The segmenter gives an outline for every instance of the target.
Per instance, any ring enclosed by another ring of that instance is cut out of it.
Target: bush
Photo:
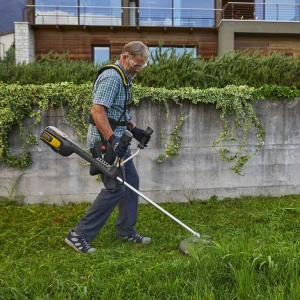
[[[132,90],[133,98],[133,103],[137,105],[141,99],[164,102],[166,109],[166,123],[168,119],[168,101],[172,100],[181,107],[181,116],[173,131],[163,154],[160,154],[157,160],[159,162],[166,158],[179,155],[180,147],[182,138],[178,132],[186,117],[182,108],[182,100],[189,100],[196,104],[200,102],[214,104],[221,112],[220,118],[224,125],[219,137],[211,146],[215,147],[224,141],[234,141],[238,146],[234,153],[223,147],[218,150],[223,161],[236,163],[232,168],[238,175],[251,156],[245,152],[248,133],[254,130],[257,137],[258,144],[253,153],[262,148],[265,133],[265,129],[258,119],[250,102],[259,99],[292,99],[300,95],[299,59],[294,59],[279,53],[275,53],[263,58],[258,51],[251,55],[247,52],[234,52],[206,61],[200,57],[194,58],[192,52],[185,51],[182,55],[177,55],[175,49],[169,49],[163,52],[160,45],[151,58],[151,63],[136,79]],[[64,117],[76,130],[77,134],[83,138],[82,128],[86,132],[88,114],[93,81],[99,67],[87,62],[70,60],[67,53],[59,57],[54,51],[29,64],[16,64],[12,62],[0,62],[0,162],[5,162],[12,166],[27,168],[32,162],[29,148],[37,142],[30,130],[24,131],[23,121],[27,117],[31,117],[38,123],[41,117],[41,112],[51,107],[65,106],[69,109]],[[8,142],[8,134],[16,124],[19,129],[22,147],[18,157],[12,154]],[[231,114],[235,117],[234,126],[228,121]]]
[[[3,83],[12,84],[17,83],[21,85],[30,84],[38,84],[38,85],[50,83],[71,82],[78,84],[80,84],[93,81],[96,76],[98,66],[94,66],[93,64],[83,61],[75,61],[68,58],[68,52],[60,56],[55,52],[53,51],[48,54],[42,56],[40,60],[36,60],[31,63],[21,63],[17,64],[14,62],[7,63],[3,62],[0,63],[0,79]]]
[[[136,81],[144,86],[160,87],[164,87],[168,89],[175,89],[180,87],[209,88],[223,88],[229,85],[237,85],[235,86],[245,85],[258,88],[270,84],[300,88],[300,60],[283,54],[275,52],[268,56],[261,56],[259,50],[250,56],[249,51],[241,52],[237,51],[224,54],[223,56],[212,58],[208,61],[206,61],[200,57],[196,58],[192,57],[192,52],[185,52],[180,56],[176,56],[175,50],[170,49],[163,53],[158,48],[152,58],[153,63],[140,74]],[[168,56],[167,51],[171,51]]]
[[[245,85],[258,88],[267,85],[272,84],[296,88],[300,89],[300,60],[283,54],[275,52],[267,56],[262,56],[260,51],[257,51],[252,54],[248,51],[241,52],[237,51],[227,53],[219,57],[214,57],[207,61],[200,56],[195,58],[192,51],[186,51],[181,55],[176,54],[175,49],[162,50],[160,45],[151,58],[151,62],[147,68],[136,77],[135,82],[143,86],[160,88],[164,87],[168,89],[177,89],[181,87],[190,87],[203,89],[212,87],[217,88],[223,88],[229,85]],[[0,62],[0,81],[9,84],[17,83],[22,85],[27,84],[40,84],[66,82],[72,82],[75,84],[80,84],[94,81],[99,65],[83,61],[75,61],[68,58],[68,52],[60,56],[53,51],[48,54],[41,57],[41,59],[28,64],[17,64],[12,60]]]

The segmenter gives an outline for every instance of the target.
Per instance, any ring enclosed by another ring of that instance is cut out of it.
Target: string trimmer
[[[121,172],[121,167],[128,161],[137,156],[140,150],[144,148],[144,139],[138,146],[138,150],[124,161],[118,158],[111,165],[101,158],[95,158],[75,144],[67,135],[57,128],[53,126],[47,126],[41,134],[40,139],[48,145],[54,151],[65,157],[69,156],[74,153],[78,155],[95,167],[102,173],[113,179],[115,179],[136,193],[144,199],[187,230],[193,234],[193,237],[185,239],[180,243],[179,248],[184,254],[188,254],[191,248],[200,244],[206,244],[211,242],[211,237],[207,236],[200,236],[200,234],[192,229],[154,202],[139,191],[134,188],[121,178],[119,176]],[[132,139],[132,135],[129,131],[125,131],[121,139],[123,143],[129,143]],[[154,131],[148,126],[147,131],[151,135]]]

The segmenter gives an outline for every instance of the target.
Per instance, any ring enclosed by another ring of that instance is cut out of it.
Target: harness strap
[[[112,128],[113,132],[115,128],[119,126],[127,126],[127,123],[129,122],[123,121],[117,121],[113,119],[109,118],[108,119],[109,123]],[[95,126],[96,126],[95,122],[91,114],[89,116],[89,123]]]
[[[122,79],[124,87],[127,87],[128,85],[125,74],[124,73],[120,67],[114,64],[109,64],[105,66],[104,66],[98,70],[97,75],[97,76],[94,83],[95,83],[100,74],[104,71],[108,69],[114,69],[118,72]]]
[[[128,93],[129,85],[127,82],[126,76],[120,67],[114,64],[110,64],[103,67],[98,70],[96,80],[95,78],[94,86],[96,82],[96,81],[102,72],[108,69],[115,69],[121,77],[125,91],[126,99],[125,97],[124,106],[124,110],[118,120],[115,120],[111,118],[108,118],[109,123],[113,131],[114,131],[116,127],[121,126],[128,126],[128,122],[126,118],[126,113],[128,97]],[[104,146],[106,146],[107,142],[97,127],[101,139]],[[89,114],[89,123],[95,126],[96,126],[95,122],[91,114]],[[124,115],[125,121],[120,121]]]

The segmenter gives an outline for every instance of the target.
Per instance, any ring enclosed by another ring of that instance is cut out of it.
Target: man
[[[132,119],[126,101],[130,101],[131,95],[130,88],[125,87],[121,76],[115,69],[111,68],[103,71],[98,77],[95,82],[93,90],[93,102],[91,110],[91,114],[96,126],[90,124],[87,139],[88,147],[93,153],[95,142],[101,139],[100,132],[102,136],[111,146],[116,155],[125,159],[131,155],[129,146],[123,143],[120,138],[127,128],[130,130],[134,138],[140,142],[145,137],[144,145],[146,146],[150,139],[150,135],[147,131],[137,128]],[[118,205],[118,215],[116,223],[116,237],[132,242],[143,244],[151,243],[151,238],[142,236],[137,233],[134,227],[137,219],[138,203],[138,195],[115,180],[111,179],[106,176],[101,175],[104,184],[103,188],[85,215],[69,233],[64,241],[77,252],[90,253],[96,251],[90,244],[102,228],[115,207]],[[149,49],[142,42],[134,41],[125,45],[122,51],[120,58],[115,64],[123,71],[130,86],[133,79],[147,64],[150,54]],[[132,159],[125,163],[121,174],[126,182],[138,190],[139,188],[139,178]],[[118,125],[113,131],[112,126],[112,122]]]

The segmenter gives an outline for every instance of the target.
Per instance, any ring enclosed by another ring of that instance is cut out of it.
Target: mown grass
[[[161,206],[196,231],[213,237],[213,244],[205,246],[200,246],[187,257],[178,251],[179,243],[191,234],[151,205],[140,205],[137,228],[140,233],[152,237],[153,241],[150,245],[135,245],[114,239],[115,211],[103,230],[91,244],[97,248],[97,252],[88,255],[77,253],[64,244],[64,237],[86,211],[89,204],[71,204],[64,206],[45,206],[41,205],[19,206],[9,202],[0,202],[0,299],[144,299],[299,299],[300,292],[299,278],[300,274],[300,252],[299,227],[300,195],[274,198],[268,197],[230,199],[219,202],[215,197],[209,201],[193,201],[185,204],[167,203]]]

